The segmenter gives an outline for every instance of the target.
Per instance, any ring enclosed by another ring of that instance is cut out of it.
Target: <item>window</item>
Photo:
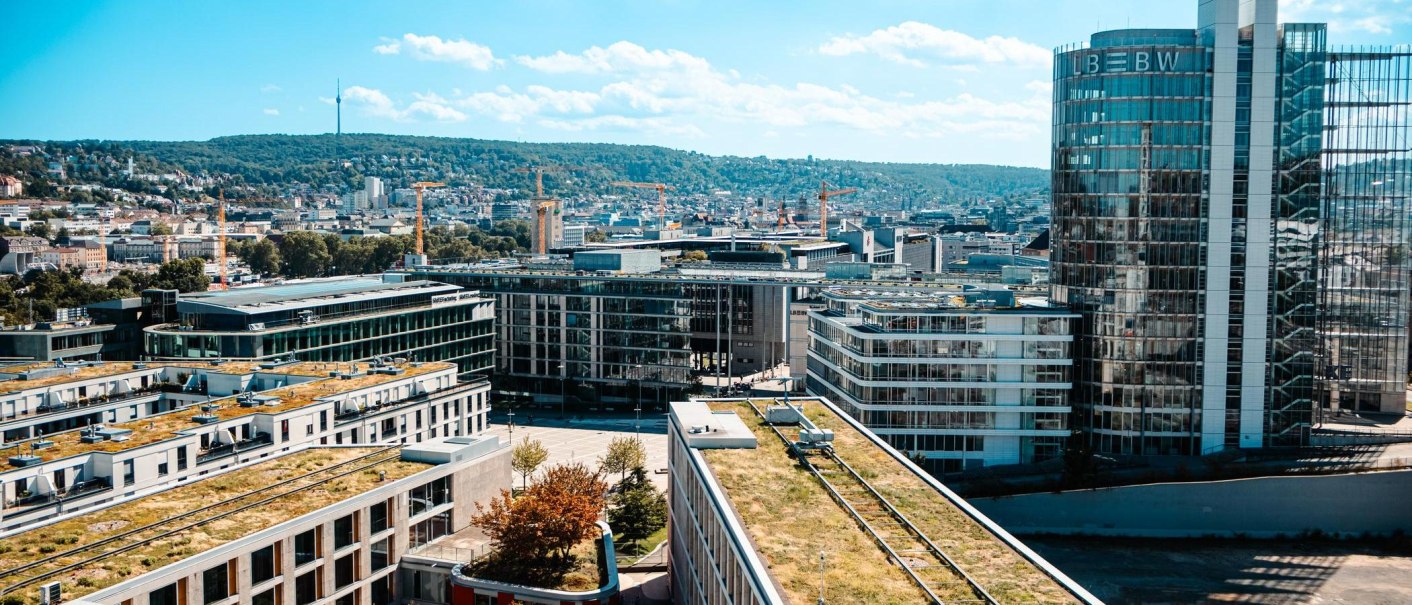
[[[185,447],[179,447],[176,449],[177,465],[178,470],[185,470],[188,466],[188,459],[187,452]]]
[[[297,577],[295,584],[295,601],[296,605],[308,605],[318,599],[318,585],[317,570],[314,570]]]
[[[276,572],[275,549],[274,544],[252,552],[250,556],[251,564],[251,580],[252,584],[257,584],[272,579],[277,575]]]
[[[133,460],[128,460],[123,462],[123,480],[124,484],[129,486],[135,483],[135,465]]]
[[[229,569],[227,562],[206,570],[202,574],[202,582],[203,602],[208,605],[226,598],[230,596]]]
[[[340,597],[335,601],[335,605],[355,605],[357,602],[357,591],[353,591],[341,597]]]
[[[421,546],[441,537],[451,533],[451,524],[450,511],[446,510],[412,526],[411,533],[409,537],[410,546],[414,548]]]
[[[252,597],[251,605],[276,605],[276,589],[270,589]]]
[[[351,545],[356,541],[355,530],[355,522],[354,515],[351,514],[335,520],[334,527],[335,549],[339,549]]]
[[[157,467],[158,476],[160,477],[165,476],[169,474],[169,462],[160,462]]]
[[[311,529],[295,536],[294,546],[295,550],[295,565],[298,566],[311,562],[318,558],[317,539],[317,529]]]
[[[369,508],[370,526],[371,533],[375,534],[385,530],[390,526],[388,514],[389,504],[385,501],[373,505]]]
[[[167,586],[160,588],[149,593],[149,605],[179,605],[178,601],[177,584],[174,583]]]
[[[371,570],[375,572],[388,566],[392,563],[392,559],[390,555],[391,541],[390,537],[374,542],[371,546]]]
[[[335,589],[342,588],[352,583],[356,580],[356,558],[357,554],[356,552],[340,558],[335,561]]]
[[[452,496],[449,487],[449,479],[444,477],[412,489],[409,494],[410,514],[415,516],[435,506],[447,503],[452,501]]]

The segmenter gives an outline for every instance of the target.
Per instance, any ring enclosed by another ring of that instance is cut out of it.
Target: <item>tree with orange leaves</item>
[[[559,560],[566,558],[573,547],[593,535],[598,520],[605,508],[608,485],[599,475],[581,464],[555,466],[547,469],[539,481],[525,489],[517,499],[505,489],[485,507],[477,503],[477,512],[471,523],[484,531],[494,544],[498,555],[507,560],[524,564],[544,560],[550,555]]]

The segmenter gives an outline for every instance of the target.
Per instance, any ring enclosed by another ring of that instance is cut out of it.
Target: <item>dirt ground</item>
[[[1021,540],[1108,604],[1248,603],[1257,604],[1343,604],[1376,605],[1412,604],[1412,547],[1405,538],[1399,546],[1354,541],[1118,539],[1108,538],[1029,537]]]

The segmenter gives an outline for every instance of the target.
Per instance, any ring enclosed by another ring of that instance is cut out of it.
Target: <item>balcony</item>
[[[258,433],[254,437],[231,444],[214,444],[207,449],[198,453],[196,460],[197,464],[201,464],[215,460],[232,456],[273,444],[273,436],[268,433]]]
[[[37,495],[28,494],[14,500],[6,500],[4,518],[9,518],[17,515],[29,513],[49,507],[58,505],[63,502],[113,489],[110,481],[103,478],[96,478],[73,484],[66,489],[56,493]]]

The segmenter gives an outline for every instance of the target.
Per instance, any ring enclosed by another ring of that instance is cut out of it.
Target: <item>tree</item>
[[[668,513],[666,498],[648,480],[644,469],[638,466],[620,484],[617,494],[613,498],[614,507],[608,513],[609,523],[615,531],[621,534],[624,540],[635,543],[651,535],[666,524]]]
[[[205,275],[205,261],[201,258],[188,258],[168,262],[161,265],[154,279],[149,287],[164,289],[176,289],[183,293],[206,291],[210,283],[210,278]]]
[[[164,222],[157,221],[152,223],[149,231],[150,235],[172,235],[173,233],[171,226]]]
[[[510,562],[522,564],[546,564],[551,553],[558,561],[568,557],[571,548],[594,534],[597,520],[606,506],[604,494],[608,488],[600,476],[581,464],[556,465],[546,470],[543,478],[516,498],[507,490],[501,490],[500,495],[483,506],[478,503],[471,523],[485,532],[495,546],[498,556]]]
[[[691,250],[686,252],[682,256],[682,260],[689,262],[700,262],[708,260],[708,256],[706,252],[702,250]]]
[[[602,230],[595,230],[588,232],[585,236],[586,242],[595,243],[600,243],[607,242],[609,238],[608,234]]]
[[[511,466],[514,471],[521,474],[523,489],[528,489],[527,481],[528,475],[533,473],[548,458],[548,451],[539,440],[531,440],[526,437],[512,452]]]
[[[50,227],[47,222],[41,222],[33,222],[27,229],[26,232],[30,235],[47,239],[51,239],[52,233]]]
[[[598,460],[603,473],[619,473],[622,479],[626,481],[626,474],[633,469],[644,466],[646,459],[646,455],[641,441],[635,437],[617,437],[611,440],[606,455]]]
[[[285,274],[292,277],[312,277],[322,275],[331,264],[332,258],[322,237],[318,234],[307,231],[294,231],[285,235],[279,247],[279,253],[283,261]]]
[[[251,270],[258,273],[276,275],[281,271],[281,259],[279,249],[269,240],[263,239],[248,246],[244,259]]]

